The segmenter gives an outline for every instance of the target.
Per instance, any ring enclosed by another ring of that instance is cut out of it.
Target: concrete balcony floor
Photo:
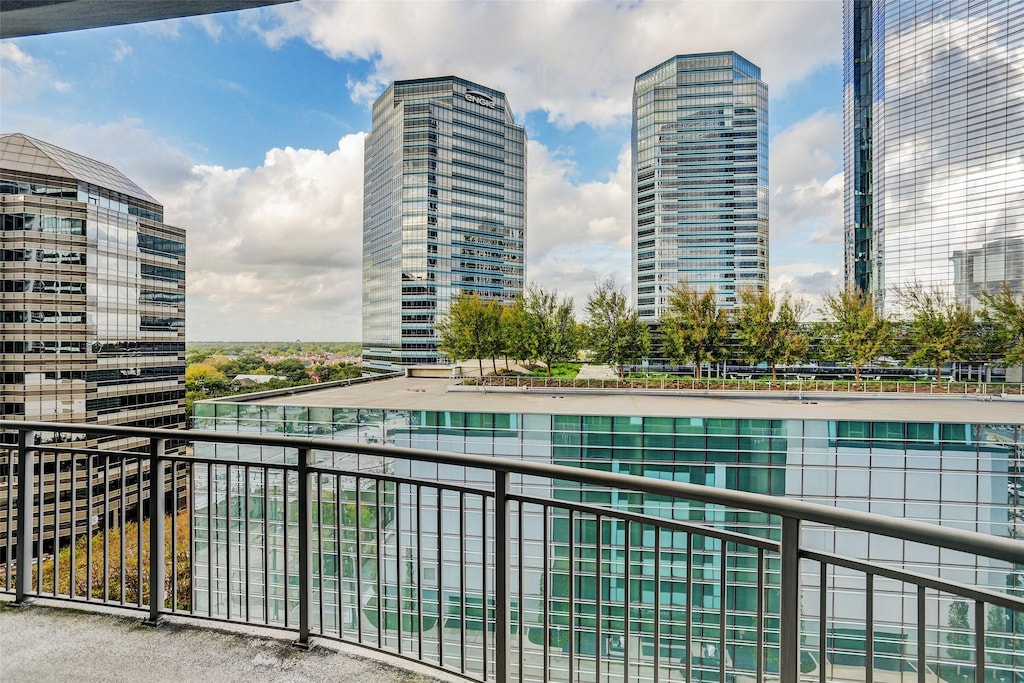
[[[0,681],[56,682],[125,681],[217,683],[263,681],[300,682],[419,683],[446,680],[437,673],[410,663],[391,664],[366,657],[360,649],[328,641],[315,641],[315,648],[305,651],[291,646],[291,634],[252,629],[222,630],[222,624],[208,625],[192,620],[169,617],[155,628],[142,625],[142,617],[58,607],[39,601],[24,609],[4,602],[0,604]]]

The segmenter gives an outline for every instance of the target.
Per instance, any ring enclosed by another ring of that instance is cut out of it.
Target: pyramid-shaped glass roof
[[[0,166],[15,171],[68,178],[100,187],[135,198],[143,202],[160,205],[157,200],[114,167],[43,141],[18,133],[0,135]]]

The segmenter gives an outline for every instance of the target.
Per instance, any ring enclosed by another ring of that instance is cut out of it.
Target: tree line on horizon
[[[937,382],[941,382],[941,367],[952,362],[985,360],[1011,366],[1024,364],[1024,295],[1015,295],[1007,288],[979,296],[984,308],[976,314],[938,289],[915,285],[896,293],[907,315],[901,321],[879,313],[871,296],[853,289],[826,293],[819,311],[822,322],[804,323],[810,304],[804,298],[747,288],[738,290],[739,305],[729,311],[718,306],[713,287],[701,292],[683,281],[671,288],[664,313],[653,327],[643,322],[614,278],[598,282],[584,305],[582,322],[577,320],[572,298],[533,284],[512,303],[502,303],[462,291],[437,326],[440,349],[454,360],[476,359],[482,377],[484,359],[490,359],[496,372],[496,358],[545,363],[550,377],[553,363],[576,360],[582,350],[590,361],[614,366],[622,378],[626,367],[649,357],[655,342],[663,359],[674,364],[692,364],[699,380],[702,364],[736,358],[752,365],[766,364],[776,379],[776,367],[814,360],[835,361],[851,365],[859,382],[861,369],[883,356],[934,369]]]

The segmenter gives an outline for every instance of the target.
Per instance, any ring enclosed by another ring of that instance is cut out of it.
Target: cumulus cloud
[[[51,65],[45,61],[32,56],[22,50],[17,41],[0,41],[0,101],[7,103],[30,99],[41,91],[51,89],[58,92],[65,92],[71,89],[71,84],[61,79],[55,74]]]
[[[841,268],[818,263],[806,262],[785,265],[773,269],[770,286],[773,291],[787,292],[805,300],[809,304],[807,319],[816,320],[821,318],[818,310],[822,304],[823,295],[828,292],[840,290],[843,286],[843,273]]]
[[[771,140],[769,165],[771,190],[770,207],[771,238],[778,239],[802,235],[816,242],[831,243],[842,241],[843,207],[842,140],[842,120],[838,113],[820,111],[780,132]]]
[[[616,168],[603,179],[580,183],[574,181],[575,166],[571,160],[552,152],[540,143],[528,142],[528,210],[527,279],[573,297],[579,311],[596,281],[613,274],[623,281],[629,278],[631,251],[630,228],[630,155],[628,143],[619,153]]]
[[[545,110],[550,121],[568,127],[580,122],[601,126],[623,121],[629,115],[634,76],[679,53],[734,49],[763,68],[762,76],[775,91],[782,91],[822,66],[838,60],[837,43],[841,42],[841,4],[824,0],[803,2],[682,2],[614,3],[607,2],[489,3],[460,1],[428,2],[339,2],[309,0],[275,7],[243,19],[273,48],[290,39],[301,39],[338,60],[365,60],[372,65],[368,76],[347,82],[351,98],[368,104],[394,78],[412,78],[454,73],[506,91],[516,111]]]

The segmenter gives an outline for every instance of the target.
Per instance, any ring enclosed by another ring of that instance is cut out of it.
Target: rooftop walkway
[[[292,647],[287,634],[262,631],[228,631],[178,618],[165,619],[156,629],[142,624],[142,618],[36,604],[21,609],[4,602],[0,604],[0,680],[23,683],[98,682],[124,681],[217,683],[262,681],[291,682],[426,683],[445,679],[425,667],[403,663],[406,671],[364,656],[363,650],[328,641],[315,641],[313,650],[305,651]]]

